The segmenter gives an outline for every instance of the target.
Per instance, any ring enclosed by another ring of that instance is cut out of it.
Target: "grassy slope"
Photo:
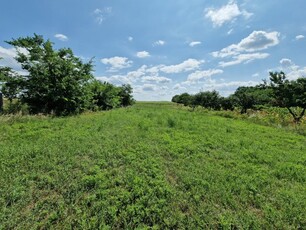
[[[65,228],[72,227],[85,229],[102,227],[114,229],[152,226],[163,229],[170,228],[216,228],[225,227],[286,229],[291,228],[306,228],[306,137],[278,129],[201,113],[188,111],[170,104],[140,103],[131,108],[66,118],[22,118],[16,121],[0,117],[0,229],[16,228],[21,229],[48,227]]]

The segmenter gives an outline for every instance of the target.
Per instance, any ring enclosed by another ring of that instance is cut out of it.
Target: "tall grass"
[[[305,191],[306,173],[306,144],[305,137],[283,129],[255,124],[247,119],[233,119],[214,115],[210,112],[200,111],[192,112],[185,108],[168,103],[139,103],[132,107],[99,113],[90,113],[73,117],[62,118],[40,117],[27,117],[10,120],[5,118],[0,118],[0,229],[64,229],[68,228],[87,229],[269,229],[306,229],[306,195]]]

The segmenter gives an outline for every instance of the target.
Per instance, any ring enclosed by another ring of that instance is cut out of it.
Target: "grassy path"
[[[306,228],[306,137],[278,129],[211,115],[199,112],[191,112],[171,104],[159,103],[139,103],[130,108],[66,118],[27,117],[16,119],[0,118],[0,229],[22,229],[59,228],[98,229],[147,228],[162,229],[245,228],[291,229]]]

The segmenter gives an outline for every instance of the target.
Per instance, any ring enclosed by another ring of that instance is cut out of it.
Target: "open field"
[[[39,116],[10,117],[6,116],[0,117],[0,229],[64,229],[68,228],[85,229],[188,229],[248,229],[306,229],[306,137],[287,130],[255,124],[247,120],[232,119],[198,111],[191,112],[187,109],[168,103],[137,103],[133,107],[98,113],[90,113],[74,117],[54,118]]]

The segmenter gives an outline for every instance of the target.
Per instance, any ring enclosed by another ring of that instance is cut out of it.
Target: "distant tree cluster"
[[[0,90],[5,98],[12,104],[16,100],[20,103],[27,106],[30,113],[33,114],[41,113],[45,114],[64,115],[76,114],[88,109],[93,110],[107,110],[123,106],[128,106],[133,104],[132,89],[130,85],[117,86],[96,80],[92,74],[93,68],[92,60],[87,63],[83,63],[81,59],[73,54],[72,50],[68,48],[63,48],[56,51],[53,47],[53,43],[48,40],[46,42],[42,36],[34,34],[33,37],[18,38],[7,42],[17,50],[17,56],[15,59],[20,63],[22,68],[28,74],[24,75],[19,75],[10,68],[6,67],[0,67]]]
[[[172,99],[173,102],[194,108],[198,106],[214,110],[233,110],[237,107],[240,108],[240,114],[246,113],[248,109],[259,109],[266,106],[276,106],[286,108],[292,116],[295,122],[299,123],[305,114],[306,106],[306,78],[302,77],[295,80],[288,80],[283,72],[270,72],[270,82],[264,82],[256,86],[244,87],[240,87],[231,95],[227,97],[221,97],[217,91],[208,91],[202,92],[192,95],[187,93],[183,93],[179,95],[175,95]]]

